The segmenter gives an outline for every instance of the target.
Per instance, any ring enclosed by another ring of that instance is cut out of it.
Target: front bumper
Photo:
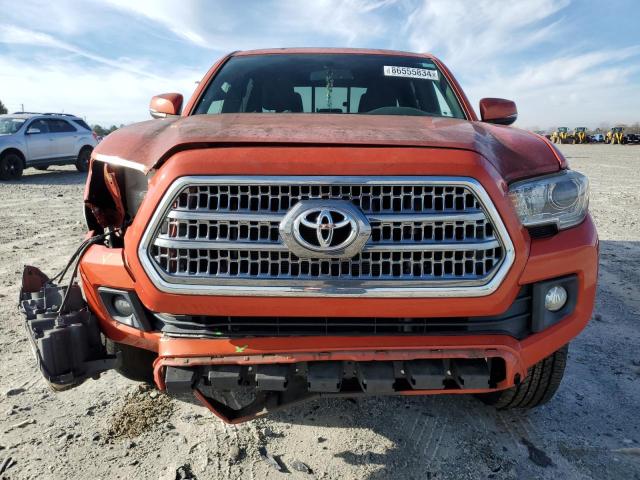
[[[510,388],[526,377],[528,368],[562,347],[582,330],[591,316],[596,290],[598,243],[592,220],[588,218],[581,226],[550,238],[532,241],[529,260],[516,285],[503,284],[500,294],[515,297],[522,286],[568,275],[576,285],[571,312],[552,326],[519,339],[507,334],[340,336],[245,337],[212,339],[171,338],[149,328],[134,328],[115,320],[101,300],[101,292],[123,290],[140,295],[140,287],[127,268],[122,250],[96,245],[89,248],[81,261],[80,274],[87,305],[81,300],[73,302],[61,325],[55,324],[47,308],[57,302],[45,299],[47,295],[64,293],[39,272],[27,267],[20,299],[27,318],[26,325],[39,366],[48,383],[56,390],[67,389],[118,365],[120,359],[107,355],[98,340],[98,329],[113,341],[157,352],[153,368],[155,382],[160,389],[184,399],[196,399],[225,421],[235,423],[248,420],[282,407],[320,395],[398,394],[403,395],[482,393]],[[258,395],[250,403],[234,408],[216,396],[216,384],[230,382],[258,389]],[[450,314],[474,315],[478,298],[459,299],[421,299],[418,303],[429,302],[432,310],[440,312],[449,305]],[[340,303],[342,309],[356,310],[373,299],[333,299],[303,299],[327,304]],[[501,307],[484,298],[483,313],[499,315]],[[295,298],[280,298],[278,309],[286,311],[288,302],[301,302]],[[179,296],[174,311],[189,311],[189,307]],[[315,383],[321,385],[345,385],[338,389],[310,388]]]

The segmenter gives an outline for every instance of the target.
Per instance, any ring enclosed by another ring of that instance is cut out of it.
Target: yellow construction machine
[[[550,139],[552,143],[561,144],[568,143],[569,139],[568,127],[558,127],[552,134]]]
[[[626,138],[624,134],[624,127],[618,126],[619,127],[614,127],[609,131],[607,133],[605,137],[605,143],[612,144],[619,144],[621,145],[626,143]]]
[[[573,143],[576,144],[581,144],[590,143],[590,138],[587,134],[587,130],[586,127],[576,127],[573,134]]]

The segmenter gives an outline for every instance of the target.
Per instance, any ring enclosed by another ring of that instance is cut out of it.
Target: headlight
[[[575,171],[565,171],[559,174],[536,179],[517,182],[511,185],[509,195],[513,202],[522,223],[525,227],[529,227],[550,224],[555,224],[559,230],[569,228],[583,222],[588,210],[589,184],[587,177]]]

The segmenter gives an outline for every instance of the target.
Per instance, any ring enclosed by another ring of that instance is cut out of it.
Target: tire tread
[[[530,409],[546,403],[553,397],[561,382],[565,370],[568,351],[568,345],[566,345],[548,357],[529,368],[527,376],[520,384],[503,391],[479,395],[480,399],[486,403],[500,410],[513,409]]]

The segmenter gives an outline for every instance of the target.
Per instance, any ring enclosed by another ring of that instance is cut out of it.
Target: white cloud
[[[207,23],[201,13],[207,10],[207,2],[177,2],[169,0],[106,0],[107,4],[129,13],[133,13],[158,23],[176,35],[196,45],[211,48],[211,44],[207,43],[205,38],[207,29],[215,31],[220,19],[212,25]],[[215,8],[216,4],[209,2],[208,9]]]
[[[148,77],[157,78],[157,77],[139,68],[133,64],[127,59],[121,59],[113,60],[100,55],[94,54],[69,43],[59,40],[48,34],[34,31],[10,25],[4,25],[0,24],[0,43],[19,45],[27,45],[57,49],[72,53],[93,61],[110,67]]]
[[[603,121],[611,123],[638,121],[637,113],[640,109],[640,97],[634,93],[633,76],[638,73],[637,60],[640,50],[637,46],[622,48],[586,48],[584,42],[577,42],[569,47],[562,41],[568,34],[569,22],[563,21],[564,9],[570,5],[570,0],[533,0],[517,2],[508,2],[500,0],[477,0],[473,2],[462,0],[425,0],[413,4],[405,30],[411,50],[434,52],[451,67],[476,108],[481,97],[502,97],[515,99],[519,110],[519,125],[548,127],[560,124],[594,126]],[[531,60],[523,61],[521,56],[527,51]],[[570,17],[573,13],[567,8],[565,16]],[[636,62],[628,62],[635,57]]]
[[[535,0],[512,2],[500,0],[476,0],[472,2],[461,0],[424,0],[410,13],[406,27],[410,47],[417,51],[428,51],[439,54],[451,65],[460,69],[483,68],[486,60],[501,57],[510,52],[521,51],[533,45],[551,40],[558,24],[549,20],[557,13],[568,5],[570,0]]]
[[[319,39],[329,39],[332,44],[339,43],[350,45],[380,36],[391,31],[392,27],[380,13],[381,10],[398,2],[398,0],[317,0],[306,2],[295,0],[276,0],[247,4],[226,0],[213,3],[200,0],[179,3],[168,0],[141,0],[134,2],[127,0],[106,0],[108,4],[123,11],[140,16],[157,23],[178,37],[194,45],[218,51],[286,46],[310,46],[318,44]]]
[[[380,36],[393,30],[393,25],[381,14],[381,10],[397,2],[393,0],[382,1],[360,0],[317,0],[306,2],[303,7],[298,0],[285,0],[278,3],[274,13],[281,30],[297,34],[311,33],[345,41],[350,45]]]
[[[32,30],[50,32],[59,35],[78,35],[102,26],[102,15],[97,15],[94,8],[97,4],[84,2],[80,4],[73,0],[28,0],[24,1],[0,0],[0,7],[2,23],[6,25],[17,25],[23,23],[28,23],[28,28]]]
[[[544,63],[526,67],[510,81],[512,88],[519,89],[544,87],[551,85],[556,85],[560,82],[592,81],[601,78],[600,84],[626,80],[629,75],[623,75],[623,69],[616,68],[611,66],[640,54],[640,47],[627,47],[629,48],[600,50],[581,54],[560,56]],[[612,72],[617,74],[611,76]]]
[[[476,105],[480,98],[495,96],[515,99],[518,106],[520,120],[519,125],[529,126],[536,125],[544,128],[562,124],[595,127],[601,122],[614,123],[621,122],[630,123],[638,121],[637,113],[640,109],[640,98],[637,94],[637,86],[633,84],[632,77],[640,72],[640,64],[626,61],[640,54],[640,48],[633,47],[619,50],[604,50],[573,55],[565,55],[530,65],[515,75],[490,74],[472,81],[466,89],[471,100]]]
[[[1,56],[0,61],[0,72],[2,72],[2,91],[3,101],[10,111],[18,111],[22,103],[27,111],[63,111],[86,117],[89,123],[112,124],[128,123],[149,119],[148,108],[149,101],[152,95],[168,91],[177,91],[183,93],[187,98],[195,88],[195,80],[199,79],[202,73],[190,70],[176,70],[164,77],[144,77],[132,72],[111,68],[105,65],[99,65],[89,70],[70,61],[61,61],[40,57],[28,62],[14,60]]]

